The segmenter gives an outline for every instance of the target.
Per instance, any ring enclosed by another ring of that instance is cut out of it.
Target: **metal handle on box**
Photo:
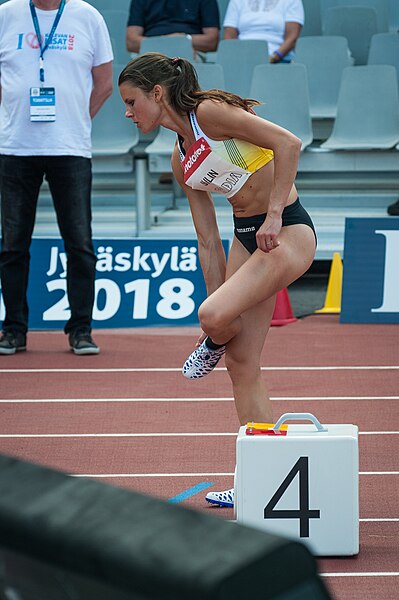
[[[310,420],[316,427],[319,432],[327,432],[328,428],[324,427],[314,415],[310,413],[284,413],[278,420],[272,429],[277,431],[282,424],[288,420]]]

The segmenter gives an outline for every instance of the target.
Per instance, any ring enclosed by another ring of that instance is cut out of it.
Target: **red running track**
[[[0,358],[0,452],[60,469],[77,476],[86,475],[98,478],[105,483],[125,487],[167,500],[202,482],[212,483],[208,490],[232,487],[238,424],[231,395],[231,386],[223,364],[212,374],[201,380],[189,382],[180,375],[180,366],[192,348],[198,334],[195,328],[95,331],[95,338],[102,348],[100,356],[77,357],[68,351],[66,338],[60,332],[31,332],[26,353]],[[335,600],[396,600],[399,571],[399,366],[398,355],[399,329],[394,326],[342,325],[337,316],[321,315],[307,318],[281,328],[271,328],[261,361],[272,398],[275,419],[285,412],[311,412],[325,423],[353,423],[359,425],[360,479],[360,554],[355,557],[319,559],[319,568]],[[184,501],[185,506],[227,519],[233,519],[233,510],[208,507],[201,492]]]

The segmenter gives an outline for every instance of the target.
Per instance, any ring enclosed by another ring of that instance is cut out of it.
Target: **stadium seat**
[[[381,33],[388,31],[389,23],[389,0],[336,0],[336,6],[356,6],[373,8],[376,12],[377,18],[377,31]]]
[[[170,163],[171,157],[176,141],[176,133],[160,125],[158,133],[152,143],[151,143],[146,147],[145,151],[149,156],[149,171],[157,173],[171,172],[171,167]]]
[[[331,136],[320,146],[324,149],[335,150],[356,150],[389,149],[394,147],[399,141],[399,105],[397,79],[395,67],[388,65],[366,65],[368,66],[348,67],[344,69],[339,93],[336,118]]]
[[[336,114],[339,89],[343,69],[352,64],[349,51],[347,39],[342,36],[312,36],[299,39],[296,46],[295,64],[302,64],[306,65],[308,78],[311,118],[316,119],[335,118]]]
[[[86,0],[91,4],[98,10],[102,13],[105,10],[109,10],[111,5],[114,10],[121,10],[125,12],[126,16],[128,15],[131,0],[112,0],[112,2],[109,0]]]
[[[250,93],[250,97],[261,101],[263,105],[254,107],[255,112],[260,116],[289,130],[302,140],[302,151],[313,141],[312,126],[309,105],[309,96],[307,74],[305,65],[292,63],[287,65],[270,64],[258,65],[254,69]]]
[[[133,148],[138,144],[139,138],[138,130],[125,116],[125,111],[123,102],[120,96],[117,83],[119,74],[125,65],[114,64],[113,69],[114,89],[112,95],[105,103],[93,120],[92,127],[92,135],[93,159],[101,158],[103,163],[107,159],[120,158],[124,159],[130,166],[131,171],[133,162],[130,155]]]
[[[323,35],[336,36],[345,36],[348,40],[348,44],[356,65],[365,65],[367,61],[371,38],[374,34],[378,32],[377,23],[377,15],[375,9],[369,7],[353,6],[337,6],[329,9],[325,12],[323,24]]]
[[[228,4],[229,4],[229,0],[217,0],[218,8],[219,8],[220,26],[220,39],[223,39],[223,24]]]
[[[303,6],[304,6],[305,20],[304,25],[301,31],[301,37],[312,36],[320,36],[322,33],[321,22],[321,0],[302,0]]]
[[[389,31],[397,33],[399,30],[399,4],[398,0],[389,0],[389,10],[388,14],[389,26]]]
[[[160,36],[145,37],[141,42],[140,53],[153,52],[158,52],[166,55],[170,57],[178,57],[185,58],[193,62],[193,50],[191,41],[185,36],[174,36],[162,35]]]
[[[248,97],[252,79],[253,70],[256,65],[261,64],[268,64],[269,59],[267,42],[260,40],[250,40],[231,39],[227,40],[221,40],[216,55],[216,63],[222,65],[224,73],[225,87],[227,91],[237,94],[243,97]]]
[[[398,79],[398,87],[399,85],[399,37],[398,33],[382,33],[380,34],[376,34],[372,37],[368,59],[368,64],[386,64],[394,66],[396,68]]]
[[[121,43],[116,41],[115,38],[111,38],[111,42],[113,50],[114,56],[114,61],[119,64],[127,64],[131,60],[133,55],[127,51],[126,46],[122,45]]]
[[[115,62],[124,63],[127,51],[126,44],[127,12],[123,10],[103,9],[101,12],[106,22],[112,42],[115,56]]]
[[[195,67],[200,85],[203,90],[212,89],[224,89],[225,85],[224,80],[224,74],[222,66],[220,64],[204,63],[196,63]]]

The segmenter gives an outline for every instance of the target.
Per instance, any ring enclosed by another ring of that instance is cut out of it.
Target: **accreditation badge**
[[[32,87],[30,90],[30,120],[33,122],[54,122],[56,119],[55,87]]]

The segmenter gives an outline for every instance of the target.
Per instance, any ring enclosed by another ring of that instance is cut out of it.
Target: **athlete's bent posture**
[[[257,100],[245,99],[221,90],[201,91],[192,63],[180,58],[170,58],[154,52],[135,57],[123,70],[119,79],[120,92],[126,107],[126,114],[145,134],[161,125],[176,132],[177,138],[171,164],[175,176],[188,198],[198,239],[200,260],[208,295],[198,312],[202,331],[194,351],[183,366],[183,375],[189,378],[198,378],[210,373],[225,352],[226,366],[231,379],[238,417],[241,424],[251,421],[272,422],[271,402],[260,369],[260,357],[274,309],[276,293],[297,279],[310,267],[315,254],[316,238],[311,218],[301,205],[294,185],[301,145],[301,141],[290,132],[255,115],[251,107],[258,104]],[[234,236],[227,263],[220,238],[211,193],[224,194],[232,206],[234,219]],[[233,489],[225,492],[207,494],[207,501],[224,506],[232,506],[234,501]]]

